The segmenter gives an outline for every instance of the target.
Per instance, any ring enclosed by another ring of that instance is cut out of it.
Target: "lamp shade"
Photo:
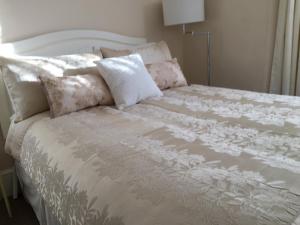
[[[205,17],[204,0],[163,0],[163,4],[164,22],[166,26],[182,24],[186,24],[190,23],[199,22],[205,21]]]

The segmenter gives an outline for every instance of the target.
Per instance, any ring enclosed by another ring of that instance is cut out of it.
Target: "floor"
[[[10,199],[11,206],[13,215],[13,218],[9,218],[3,201],[0,201],[0,225],[39,225],[39,224],[35,216],[33,211],[26,201],[24,199],[21,195],[17,200],[14,200]]]

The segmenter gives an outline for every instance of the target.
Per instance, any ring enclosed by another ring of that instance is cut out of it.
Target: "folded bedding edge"
[[[45,202],[45,201],[34,185],[31,179],[27,174],[22,167],[20,162],[18,161],[17,160],[15,164],[16,168],[17,176],[18,176],[22,192],[24,197],[28,203],[29,203],[33,210],[40,224],[49,225],[59,225],[59,223],[55,216],[52,214],[50,209]]]
[[[15,160],[19,160],[22,144],[25,136],[28,130],[32,125],[41,120],[44,118],[49,118],[49,113],[48,111],[36,115],[18,123],[14,123],[14,121],[11,122],[5,142],[5,152],[13,157]]]

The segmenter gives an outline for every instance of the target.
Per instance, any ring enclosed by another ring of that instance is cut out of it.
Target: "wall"
[[[19,40],[48,32],[69,29],[95,29],[109,31],[125,35],[141,37],[146,37],[150,41],[156,41],[164,39],[170,44],[173,54],[181,60],[182,56],[182,37],[176,27],[164,28],[162,16],[162,5],[161,0],[67,0],[53,0],[49,1],[43,0],[28,0],[24,1],[16,0],[0,0],[0,25],[2,28],[2,42],[9,42]]]
[[[264,92],[267,91],[271,66],[274,44],[275,31],[277,19],[278,0],[207,0],[206,4],[207,22],[191,25],[187,27],[199,31],[211,31],[213,34],[213,84],[217,86],[251,90]],[[199,38],[186,37],[184,41],[184,67],[186,74],[191,82],[196,83],[206,83],[207,79],[206,45],[206,41],[205,37]]]

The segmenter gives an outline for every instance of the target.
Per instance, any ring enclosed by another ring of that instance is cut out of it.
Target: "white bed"
[[[7,139],[6,150],[17,158],[17,171],[25,195],[34,209],[42,225],[97,225],[101,224],[114,225],[210,225],[214,224],[231,225],[300,225],[300,213],[300,98],[287,96],[282,96],[196,85],[163,90],[164,96],[146,99],[137,104],[118,111],[115,107],[99,106],[51,119],[48,112],[43,112],[11,126]],[[19,42],[0,46],[0,51],[28,55],[51,56],[74,53],[91,52],[100,47],[127,48],[146,43],[145,39],[126,37],[104,32],[82,31],[66,31],[45,35]],[[8,101],[2,84],[1,93],[1,102],[5,102],[5,107],[1,109],[0,119],[5,134],[10,123],[9,118]]]

